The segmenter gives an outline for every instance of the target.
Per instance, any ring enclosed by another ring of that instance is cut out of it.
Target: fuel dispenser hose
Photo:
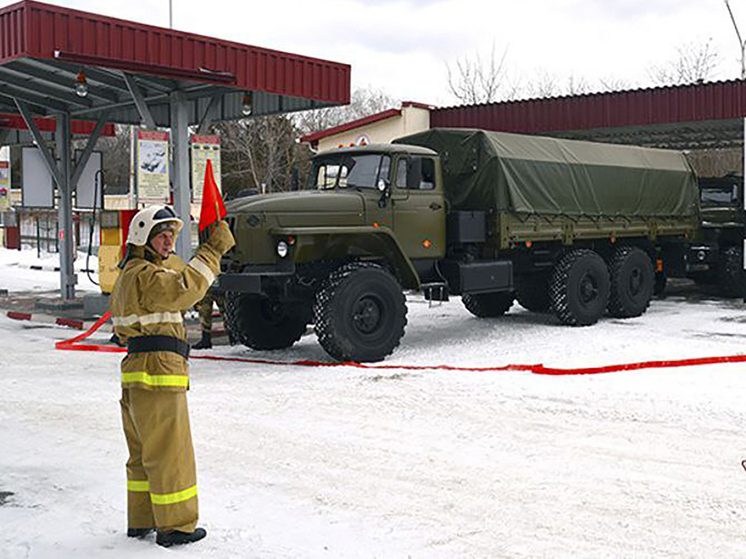
[[[287,361],[206,355],[190,355],[191,359],[264,365],[273,365],[307,367],[353,367],[374,370],[442,371],[465,372],[486,372],[519,371],[530,372],[534,374],[559,376],[566,375],[586,375],[650,369],[671,368],[746,362],[746,355],[719,356],[669,360],[659,360],[614,364],[593,367],[573,368],[562,368],[546,367],[542,364],[511,364],[499,366],[475,367],[444,365],[368,364],[352,362],[322,362],[309,360]],[[91,351],[119,353],[126,352],[126,348],[113,345],[90,344],[82,343],[109,320],[111,314],[107,312],[86,331],[72,338],[54,343],[56,350]]]

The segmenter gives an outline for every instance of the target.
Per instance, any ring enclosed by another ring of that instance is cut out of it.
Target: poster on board
[[[169,159],[169,137],[168,132],[141,130],[137,130],[136,143],[137,156],[136,161],[137,197],[139,201],[156,202],[168,202],[170,198]]]
[[[202,198],[206,163],[208,159],[212,161],[214,178],[219,190],[222,192],[220,156],[220,137],[217,135],[192,135],[190,140],[191,150],[192,197],[194,202],[200,202]]]
[[[11,176],[10,161],[6,160],[0,159],[0,211],[6,211],[10,209],[10,184]]]

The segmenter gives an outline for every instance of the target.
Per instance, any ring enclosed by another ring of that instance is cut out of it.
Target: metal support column
[[[216,117],[217,110],[219,107],[222,96],[220,95],[213,95],[210,99],[198,127],[197,134],[202,135],[207,134],[211,125]]]
[[[74,271],[74,253],[75,249],[74,240],[71,177],[71,140],[70,117],[69,113],[60,113],[56,118],[57,124],[55,137],[58,156],[59,181],[58,183],[59,199],[58,216],[60,248],[60,292],[62,300],[71,300],[75,298],[75,289],[76,277]]]
[[[176,242],[176,253],[185,260],[192,256],[190,216],[191,209],[190,202],[191,197],[190,184],[188,124],[188,104],[182,92],[175,92],[170,95],[171,133],[171,140],[173,148],[173,174],[172,178],[174,198],[174,208],[177,214],[184,222],[184,227]]]

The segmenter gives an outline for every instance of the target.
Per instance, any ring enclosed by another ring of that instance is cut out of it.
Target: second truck
[[[386,144],[338,149],[314,156],[307,190],[239,199],[228,203],[229,220],[237,243],[224,262],[219,288],[226,293],[226,321],[235,338],[253,349],[278,349],[292,346],[312,323],[320,344],[334,359],[364,362],[382,360],[399,345],[407,323],[404,290],[421,291],[428,300],[443,300],[459,294],[466,308],[479,318],[502,316],[516,300],[529,311],[554,313],[561,324],[582,327],[596,322],[606,313],[617,318],[637,317],[646,311],[656,286],[668,275],[685,275],[687,246],[698,230],[698,183],[687,161],[680,152],[464,129],[434,129]]]

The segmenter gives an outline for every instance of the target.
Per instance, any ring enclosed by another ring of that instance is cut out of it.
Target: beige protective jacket
[[[207,241],[198,248],[195,255],[188,264],[174,254],[164,260],[149,247],[132,247],[132,256],[118,277],[111,295],[110,308],[115,332],[123,344],[131,337],[155,335],[171,336],[186,341],[186,335],[182,313],[201,300],[219,272],[219,265],[222,254],[233,246],[234,241],[228,226],[221,222]],[[167,351],[128,354],[121,363],[122,387],[134,387],[149,390],[185,391],[189,385],[187,359],[176,353]]]

